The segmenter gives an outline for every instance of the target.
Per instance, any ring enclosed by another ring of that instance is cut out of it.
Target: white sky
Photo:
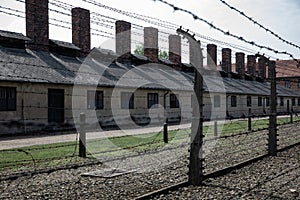
[[[246,39],[262,45],[269,46],[280,51],[286,51],[293,54],[296,58],[300,58],[300,53],[299,49],[287,45],[235,12],[228,8],[218,0],[166,0],[169,2],[193,12],[199,16],[211,22],[215,25],[236,35],[242,36]],[[227,0],[228,3],[241,10],[285,39],[294,43],[300,46],[300,39],[299,35],[300,29],[299,23],[300,19],[300,0]],[[271,52],[259,49],[246,44],[224,35],[212,29],[207,25],[200,21],[196,21],[189,15],[178,11],[174,12],[171,8],[157,1],[149,0],[94,0],[108,6],[157,18],[166,21],[172,22],[204,35],[227,42],[244,46],[252,49],[256,52],[266,53],[268,55],[277,57],[281,59],[289,59],[288,56],[277,55]],[[25,33],[25,19],[11,16],[2,13],[4,7],[25,11],[25,4],[14,0],[0,0],[0,29],[3,30]],[[77,7],[82,7],[101,14],[124,20],[144,26],[151,26],[151,24],[122,15],[91,4],[87,3],[82,0],[59,0]],[[71,42],[71,30],[60,28],[50,25],[50,38],[64,41]],[[108,39],[102,37],[92,35],[92,46],[106,46],[102,44]],[[50,11],[49,17],[70,22],[72,18],[56,14]],[[114,29],[105,28],[100,26],[92,25],[92,28],[100,29],[104,31],[114,33]],[[167,49],[167,43],[163,41],[166,37],[162,37],[158,45]],[[138,40],[142,42],[142,36],[132,35],[133,39]],[[184,46],[182,51],[186,52],[188,46]],[[168,29],[158,28],[163,31],[170,32]],[[49,5],[50,8],[58,9],[59,8]],[[142,30],[132,30],[142,33]],[[55,0],[48,0],[51,2],[58,2]],[[221,60],[219,55],[218,60]]]

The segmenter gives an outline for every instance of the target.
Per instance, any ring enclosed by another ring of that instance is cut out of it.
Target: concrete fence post
[[[251,131],[252,129],[251,115],[251,108],[249,108],[248,113],[248,131]]]
[[[293,112],[290,112],[290,123],[293,123]]]
[[[216,121],[214,121],[214,136],[217,137],[218,135],[218,122]]]
[[[276,103],[276,62],[274,61],[270,61],[269,64],[269,71],[271,82],[271,86],[270,103],[270,107],[269,126],[268,147],[268,151],[269,155],[274,156],[278,155],[277,154],[277,122]]]
[[[80,116],[80,124],[79,141],[79,157],[87,158],[86,157],[86,131],[85,129],[86,117],[84,113],[81,113]]]
[[[204,177],[204,169],[203,164],[204,160],[203,155],[203,141],[204,137],[203,132],[203,106],[204,108],[203,95],[204,91],[203,84],[203,76],[202,76],[204,72],[203,67],[203,56],[200,41],[197,41],[193,36],[186,32],[181,30],[177,30],[177,32],[181,33],[187,38],[189,42],[190,54],[190,62],[195,69],[194,84],[194,91],[195,95],[193,98],[193,108],[191,134],[190,152],[189,163],[188,182],[192,185],[199,185],[203,183]]]
[[[164,143],[168,143],[168,126],[167,122],[165,122],[163,128],[164,130],[163,135]]]

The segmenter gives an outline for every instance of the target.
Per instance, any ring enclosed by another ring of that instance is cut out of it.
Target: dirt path
[[[77,133],[69,134],[56,135],[36,136],[28,136],[6,137],[0,137],[0,150],[6,149],[23,147],[35,145],[46,144],[65,142],[76,141]],[[162,127],[152,127],[148,128],[133,129],[123,130],[116,130],[96,132],[87,132],[87,139],[96,139],[112,137],[130,135],[136,135],[149,133],[153,133],[157,132],[162,131]],[[171,130],[182,129],[191,127],[191,123],[187,124],[169,126],[168,129]],[[209,122],[205,122],[204,125],[211,125],[215,122],[211,121]],[[246,119],[235,119],[230,122],[237,121],[242,121]],[[254,118],[253,121],[257,120],[266,119],[268,118]],[[227,121],[219,121],[218,124],[222,124]],[[281,117],[288,117],[286,116],[278,116]]]
[[[35,145],[46,144],[56,143],[63,142],[67,142],[76,141],[77,133],[73,133],[69,134],[58,135],[44,136],[26,136],[10,137],[0,138],[0,150],[6,149],[23,147]],[[156,133],[160,131],[162,131],[162,127],[152,127],[150,128],[133,129],[123,130],[116,130],[96,132],[88,132],[87,135],[87,139],[96,139],[112,137],[130,135],[136,135],[150,133]],[[174,130],[188,128],[192,125],[190,124],[184,124],[182,125],[178,125],[170,126],[169,125],[168,130]]]

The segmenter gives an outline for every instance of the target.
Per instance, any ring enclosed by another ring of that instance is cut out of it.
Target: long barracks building
[[[35,0],[26,0],[26,36],[19,33],[0,31],[0,119],[1,133],[17,133],[48,129],[62,129],[74,127],[80,113],[85,112],[89,124],[105,127],[128,124],[144,125],[154,122],[160,122],[168,118],[169,122],[191,121],[194,72],[193,66],[181,62],[181,38],[177,35],[169,35],[169,60],[158,58],[158,29],[150,27],[144,28],[144,56],[131,54],[131,24],[124,21],[116,21],[116,52],[98,48],[90,49],[90,14],[88,10],[77,8],[72,8],[72,43],[63,42],[49,39],[48,16],[48,0],[40,4],[34,4]],[[257,63],[253,55],[247,55],[247,64],[245,64],[245,53],[236,53],[235,73],[231,61],[231,50],[227,48],[222,50],[222,66],[216,66],[217,56],[217,46],[210,43],[207,47],[208,60],[204,70],[204,118],[208,120],[218,118],[239,118],[247,116],[250,110],[253,115],[261,116],[269,113],[269,107],[270,83],[266,81],[266,63],[259,59]],[[296,112],[300,111],[300,93],[277,84],[277,111],[283,113]],[[219,73],[215,72],[219,68]]]

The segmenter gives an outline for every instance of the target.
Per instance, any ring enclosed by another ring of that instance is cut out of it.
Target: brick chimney
[[[169,60],[174,63],[176,64],[180,64],[181,62],[181,37],[177,35],[169,35]]]
[[[245,79],[245,54],[241,52],[237,52],[236,55],[236,71],[240,76],[241,74],[242,79]]]
[[[151,27],[145,27],[144,30],[144,56],[146,56],[150,61],[154,62],[158,62],[158,29]]]
[[[204,57],[203,56],[201,47],[201,43],[194,40],[189,40],[189,54],[190,64],[196,69],[192,69],[195,71],[197,69],[203,69],[203,61],[200,56]]]
[[[91,46],[90,26],[90,11],[82,8],[76,7],[77,8],[72,8],[72,43],[79,47],[83,53],[83,54],[87,54],[90,52]]]
[[[26,35],[32,40],[28,42],[27,48],[34,50],[48,51],[49,49],[49,27],[48,20],[49,22],[48,11],[48,0],[27,0],[25,1],[26,13]]]
[[[258,74],[260,78],[265,79],[266,77],[266,60],[263,58],[259,58],[258,61]]]
[[[217,70],[217,46],[214,44],[208,44],[207,47],[207,66],[208,68],[213,70]]]
[[[222,51],[222,70],[228,73],[232,72],[232,68],[231,64],[232,66],[231,59],[231,49],[227,48],[223,48]]]
[[[252,76],[255,76],[256,74],[256,57],[253,55],[248,55],[247,58],[247,73]]]
[[[129,57],[131,53],[131,24],[128,22],[120,20],[117,20],[115,26],[116,24],[116,51],[117,55],[124,57]]]

